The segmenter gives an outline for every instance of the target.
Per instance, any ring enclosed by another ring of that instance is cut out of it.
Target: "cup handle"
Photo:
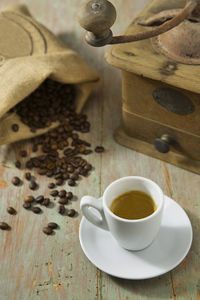
[[[89,196],[85,196],[81,199],[80,206],[80,207],[85,218],[90,222],[96,226],[104,230],[109,230],[103,209],[102,200],[102,198],[97,199],[93,197]],[[99,213],[101,217],[100,219],[90,208],[92,208],[91,207],[97,210]]]

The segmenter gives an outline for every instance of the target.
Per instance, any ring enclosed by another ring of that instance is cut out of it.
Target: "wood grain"
[[[77,200],[71,205],[78,210],[79,216],[74,219],[68,219],[57,214],[55,208],[45,210],[44,214],[38,216],[29,213],[21,208],[24,195],[29,193],[26,183],[20,188],[14,187],[10,184],[13,174],[23,177],[23,172],[15,169],[13,164],[18,156],[19,149],[27,149],[30,154],[30,146],[29,142],[18,143],[0,148],[0,199],[1,203],[0,218],[8,222],[13,227],[10,232],[0,232],[0,300],[33,300],[38,299],[61,300],[120,300],[163,299],[194,300],[200,298],[200,272],[199,268],[200,258],[200,247],[198,235],[200,228],[199,188],[200,184],[199,176],[121,146],[114,142],[113,137],[114,130],[119,125],[121,113],[121,76],[120,71],[108,66],[104,60],[104,54],[107,47],[98,49],[87,46],[83,41],[82,31],[75,19],[76,11],[82,1],[58,0],[51,1],[45,0],[25,0],[32,14],[56,34],[71,47],[79,52],[86,61],[101,74],[102,79],[101,84],[90,98],[85,108],[92,125],[91,133],[86,138],[94,147],[101,144],[107,149],[103,155],[95,154],[89,156],[89,161],[96,167],[87,181],[82,180],[77,188],[69,188],[77,195]],[[101,195],[106,186],[113,180],[126,175],[138,175],[147,177],[157,182],[166,194],[172,197],[185,208],[192,222],[194,233],[194,241],[190,252],[186,260],[172,272],[155,279],[142,281],[129,281],[114,278],[98,270],[90,263],[81,250],[78,237],[78,229],[81,218],[79,207],[80,198],[87,193],[97,197]],[[118,12],[117,23],[114,27],[114,32],[118,33],[124,30],[138,12],[149,1],[113,0]],[[47,237],[41,231],[42,226],[50,221],[56,221],[60,227],[55,236]],[[40,177],[40,190],[34,193],[47,192],[47,180]],[[18,214],[14,216],[10,216],[5,212],[8,205],[16,207]],[[0,8],[7,4],[21,2],[9,0],[1,0]]]

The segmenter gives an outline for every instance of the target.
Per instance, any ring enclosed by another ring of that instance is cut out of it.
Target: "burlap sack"
[[[37,133],[32,133],[28,127],[20,122],[19,117],[14,113],[10,114],[6,113],[19,102],[21,101],[39,86],[47,77],[63,83],[75,84],[77,88],[76,105],[76,111],[80,112],[84,105],[91,91],[98,82],[99,78],[98,74],[91,69],[75,52],[68,48],[55,36],[47,29],[32,18],[26,6],[24,5],[15,4],[7,7],[0,13],[0,105],[0,144],[7,144],[18,140],[32,137],[46,132],[48,129],[37,130]],[[14,133],[11,129],[13,123],[18,123],[20,128],[18,132]],[[54,122],[53,127],[57,126]]]

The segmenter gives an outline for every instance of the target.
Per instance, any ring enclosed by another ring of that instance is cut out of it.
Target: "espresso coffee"
[[[131,220],[144,218],[149,216],[149,215],[153,214],[157,207],[153,199],[147,194],[143,192],[135,190],[124,193],[124,194],[121,195],[114,199],[110,207],[110,209],[113,213],[119,217],[126,219],[131,219]]]

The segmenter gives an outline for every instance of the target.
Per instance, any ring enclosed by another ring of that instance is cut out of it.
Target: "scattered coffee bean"
[[[40,207],[33,207],[32,210],[35,214],[40,214],[42,211]]]
[[[58,209],[58,211],[61,215],[65,214],[65,212],[66,210],[64,205],[60,205]]]
[[[22,150],[20,153],[21,157],[27,157],[27,151],[26,150]]]
[[[35,198],[34,197],[30,195],[31,196],[27,196],[24,200],[25,203],[31,203],[35,201]]]
[[[35,132],[39,129],[49,127],[54,121],[59,121],[61,126],[33,139],[32,152],[37,152],[40,146],[42,154],[38,154],[33,157],[29,158],[25,165],[26,169],[35,169],[38,174],[55,179],[55,182],[48,185],[49,189],[53,189],[50,194],[53,198],[59,196],[61,202],[59,208],[59,213],[66,214],[65,205],[69,200],[73,198],[73,194],[64,190],[58,192],[54,187],[62,185],[67,179],[69,186],[75,186],[80,176],[88,176],[93,166],[87,162],[82,156],[92,153],[92,149],[88,149],[91,145],[87,142],[79,138],[78,132],[88,132],[90,129],[90,124],[87,120],[87,116],[82,114],[75,113],[75,86],[62,84],[52,81],[48,79],[35,91],[15,106],[15,111],[19,116],[21,121],[29,127],[32,132]],[[29,176],[25,175],[26,180],[30,181],[29,188],[35,190],[37,187],[37,183],[33,179],[29,171]],[[50,199],[43,196],[38,196],[36,202],[49,206]],[[33,196],[33,200],[29,200],[23,204],[28,205],[27,209],[31,208],[31,204],[34,200]],[[21,153],[21,157],[27,157],[26,151]],[[73,216],[74,212],[68,211],[69,215]],[[32,207],[34,211],[38,207]],[[17,126],[19,130],[18,124],[12,124]]]
[[[87,155],[91,154],[93,151],[89,149],[88,149],[84,151],[83,150],[82,154]]]
[[[95,148],[95,152],[100,153],[104,152],[104,150],[105,150],[103,146],[98,146]]]
[[[20,168],[19,169],[21,168],[21,163],[18,159],[15,163],[16,168]]]
[[[7,210],[8,213],[12,215],[15,215],[17,213],[15,209],[12,207],[8,207]]]
[[[66,196],[66,191],[65,190],[61,190],[60,192],[59,190],[58,196],[61,197],[61,198]]]
[[[58,202],[63,205],[67,204],[68,202],[68,198],[64,197],[60,198]]]
[[[67,169],[67,170],[69,173],[73,173],[74,171],[74,167],[73,166],[69,166]]]
[[[42,195],[38,196],[37,196],[35,200],[37,204],[38,203],[42,203],[44,200],[44,196]]]
[[[68,184],[70,186],[75,186],[76,184],[76,183],[73,179],[69,179]]]
[[[69,174],[68,173],[64,173],[63,176],[63,180],[65,180],[69,179]]]
[[[3,230],[9,230],[10,228],[10,227],[7,223],[3,222],[0,222],[0,229]]]
[[[76,213],[77,212],[73,209],[69,209],[67,213],[67,214],[69,217],[73,217]]]
[[[26,172],[25,175],[25,179],[29,181],[30,181],[32,177],[30,172]]]
[[[25,167],[28,169],[32,169],[33,167],[32,161],[30,160],[26,162]]]
[[[88,164],[84,166],[84,170],[90,171],[92,169],[92,165],[90,164]]]
[[[55,175],[55,179],[58,180],[58,179],[62,179],[63,175],[62,177],[62,173],[59,173]]]
[[[35,181],[31,181],[29,185],[29,188],[32,190],[36,190],[37,188],[37,183]]]
[[[17,132],[19,129],[19,125],[17,124],[12,124],[12,127],[11,127],[14,132]]]
[[[74,180],[78,180],[79,179],[79,175],[75,173],[71,173],[73,174],[70,174],[69,178],[70,176],[70,179]]]
[[[54,183],[50,183],[48,186],[49,189],[51,189],[55,188],[56,185]]]
[[[25,202],[23,205],[24,208],[26,209],[30,209],[31,207],[31,203],[29,202]]]
[[[41,175],[46,175],[47,171],[46,169],[42,169],[38,171],[38,174]]]
[[[66,195],[66,196],[70,201],[73,197],[73,193],[71,192],[67,192]]]
[[[45,227],[44,226],[43,231],[46,235],[51,235],[53,233],[53,229],[49,227]]]
[[[56,197],[58,196],[58,191],[56,190],[52,190],[50,193],[51,196]]]
[[[47,226],[52,229],[57,229],[58,228],[58,224],[53,222],[50,222],[50,224],[49,222]]]
[[[59,178],[60,179],[57,179],[55,183],[57,186],[61,186],[63,183],[63,179]]]
[[[53,175],[53,171],[52,170],[48,170],[46,173],[47,178],[48,177],[52,177]]]
[[[12,181],[13,185],[18,186],[20,185],[21,181],[18,177],[14,176],[16,177],[13,177]]]
[[[47,207],[48,207],[50,203],[50,199],[48,198],[44,198],[43,203],[42,201],[42,205],[43,205]]]

